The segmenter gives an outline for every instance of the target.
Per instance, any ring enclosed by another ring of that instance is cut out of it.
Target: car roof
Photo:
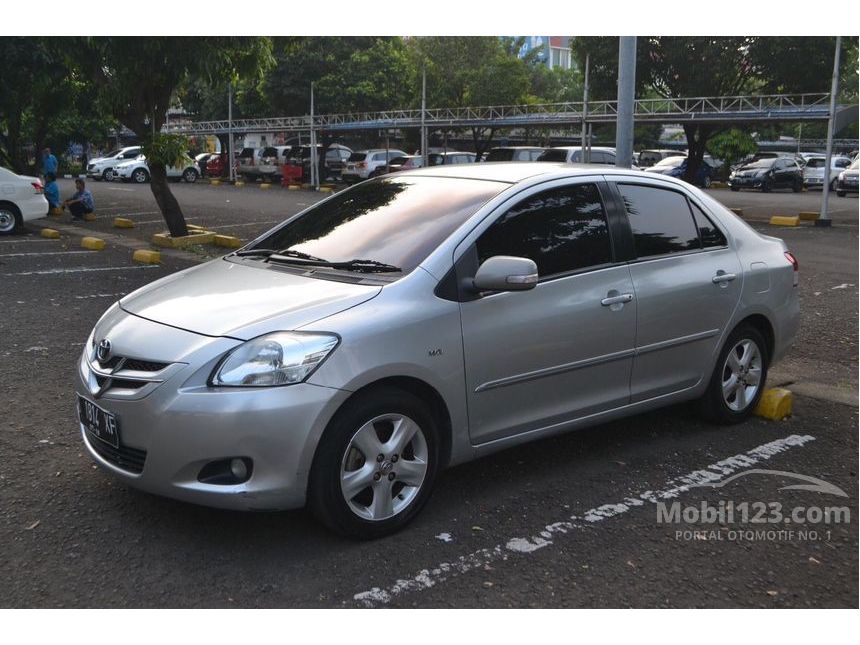
[[[497,146],[490,149],[491,150],[543,150],[544,148],[540,146]]]
[[[401,176],[411,175],[416,176],[431,176],[505,182],[512,184],[535,178],[546,180],[569,177],[603,175],[627,175],[634,174],[653,179],[653,173],[647,174],[641,170],[608,167],[604,165],[555,162],[486,162],[478,164],[468,164],[433,166],[397,173]]]

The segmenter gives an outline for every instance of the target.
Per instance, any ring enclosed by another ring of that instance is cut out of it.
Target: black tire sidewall
[[[317,447],[309,479],[308,492],[308,503],[315,516],[332,530],[343,535],[359,539],[373,539],[396,532],[409,523],[419,512],[429,498],[439,469],[440,439],[438,424],[428,406],[414,394],[398,388],[382,387],[361,394],[345,404],[330,421]],[[374,417],[389,413],[400,413],[409,417],[420,426],[428,445],[428,466],[423,485],[411,506],[391,519],[376,522],[364,520],[350,510],[340,488],[340,472],[344,453],[349,442],[360,427]]]
[[[700,401],[704,416],[710,421],[722,424],[734,424],[742,422],[751,416],[765,390],[770,360],[766,340],[759,330],[750,324],[743,324],[732,331],[723,346],[717,359],[707,390]],[[722,374],[728,353],[743,339],[749,339],[756,343],[762,358],[762,370],[760,386],[756,395],[745,410],[737,412],[730,409],[724,401],[722,393]]]

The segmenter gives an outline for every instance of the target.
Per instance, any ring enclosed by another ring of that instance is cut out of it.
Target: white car
[[[48,202],[44,195],[44,188],[40,179],[35,177],[18,175],[7,169],[0,167],[0,235],[10,235],[26,221],[41,218],[47,215],[49,208]]]
[[[816,188],[821,188],[823,185],[824,173],[824,168],[826,161],[826,156],[809,157],[803,170],[803,184],[807,189]],[[840,173],[850,166],[851,161],[848,157],[838,156],[831,156],[831,165],[829,177],[830,189],[835,190],[837,181]]]
[[[133,181],[136,183],[147,183],[150,179],[150,171],[146,161],[146,156],[141,154],[131,161],[124,162],[116,166],[114,170],[117,179],[128,182]],[[199,170],[194,160],[187,156],[185,156],[181,165],[167,167],[167,178],[183,179],[188,183],[192,183],[196,182],[199,176]]]
[[[353,152],[347,160],[341,172],[341,179],[348,183],[354,183],[372,177],[385,174],[387,166],[390,160],[408,154],[398,149],[373,149]]]
[[[115,168],[120,164],[127,161],[136,159],[141,154],[141,150],[140,146],[131,146],[111,151],[104,156],[93,159],[87,164],[86,177],[98,180],[112,181],[115,174]]]
[[[550,162],[583,163],[583,152],[581,146],[560,146],[546,149],[536,160],[540,162]],[[593,146],[590,150],[589,164],[594,164],[615,166],[616,162],[616,148]],[[633,165],[634,170],[638,168],[634,154]]]

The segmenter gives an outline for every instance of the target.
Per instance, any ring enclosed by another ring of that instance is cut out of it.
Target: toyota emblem
[[[111,342],[106,338],[100,341],[97,347],[96,352],[96,356],[99,362],[102,363],[106,362],[110,358],[111,348]]]

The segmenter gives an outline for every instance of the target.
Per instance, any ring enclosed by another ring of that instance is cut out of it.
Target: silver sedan
[[[759,234],[706,194],[680,181],[653,174],[565,164],[502,163],[421,169],[363,182],[297,214],[237,252],[157,281],[114,303],[96,325],[79,360],[76,382],[79,427],[84,444],[96,463],[130,485],[157,494],[220,508],[266,510],[309,507],[322,522],[338,532],[365,539],[403,528],[425,504],[440,470],[510,446],[694,398],[707,418],[721,424],[746,420],[762,394],[769,366],[785,354],[798,328],[797,262],[781,240]]]

